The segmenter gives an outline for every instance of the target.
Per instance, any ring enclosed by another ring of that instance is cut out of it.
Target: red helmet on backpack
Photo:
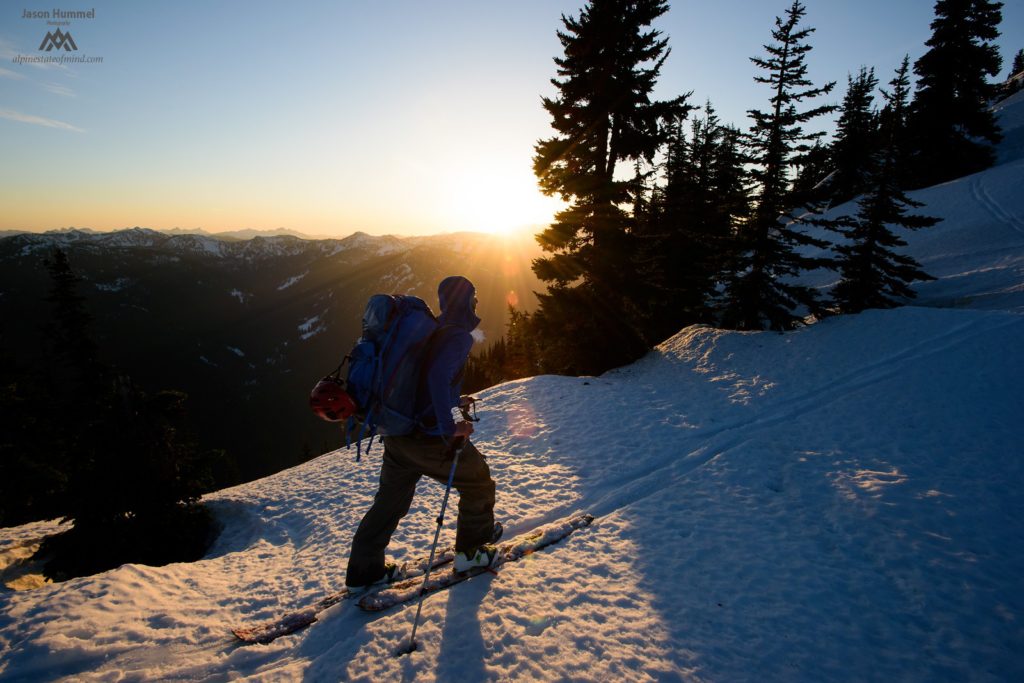
[[[319,381],[310,394],[310,406],[314,413],[322,419],[331,422],[340,422],[345,420],[356,412],[356,404],[346,391],[344,381],[335,376],[328,376]]]

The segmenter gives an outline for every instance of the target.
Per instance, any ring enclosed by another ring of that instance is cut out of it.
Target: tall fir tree
[[[564,31],[557,32],[565,55],[555,59],[559,77],[551,80],[559,94],[542,100],[556,134],[535,144],[534,170],[544,194],[560,196],[570,204],[537,239],[548,255],[533,262],[536,275],[549,285],[531,326],[542,338],[543,364],[546,371],[594,373],[631,361],[646,351],[647,341],[640,330],[634,257],[636,249],[632,211],[638,184],[615,174],[624,166],[639,161],[650,164],[666,137],[665,123],[685,111],[685,95],[669,101],[653,101],[650,97],[669,49],[660,32],[647,28],[669,9],[666,0],[590,0],[577,18],[563,16]]]
[[[889,147],[894,160],[894,171],[897,175],[897,185],[902,188],[909,187],[910,180],[911,133],[909,127],[909,101],[911,88],[909,74],[909,56],[905,56],[889,84],[890,90],[881,89],[885,104],[880,112],[878,121],[880,145]]]
[[[995,146],[1001,139],[1001,132],[989,102],[998,96],[998,86],[988,82],[988,77],[995,77],[1000,71],[1002,60],[994,41],[999,35],[1002,3],[988,0],[938,0],[935,5],[935,17],[931,25],[932,36],[925,44],[930,48],[913,66],[918,79],[911,111],[911,128],[914,134],[912,162],[913,187],[925,187],[979,171],[992,165],[995,159]]]
[[[886,103],[879,132],[881,147],[876,153],[868,180],[868,190],[858,202],[858,214],[854,217],[844,216],[834,222],[847,241],[833,247],[839,256],[836,263],[842,277],[831,293],[839,313],[855,313],[871,308],[892,308],[915,296],[911,283],[932,279],[911,256],[895,250],[908,244],[893,229],[915,230],[935,225],[939,219],[908,212],[923,205],[907,197],[900,186],[901,175],[900,164],[905,162],[902,150],[908,94],[906,58],[891,82],[892,91],[883,93]]]
[[[99,347],[90,332],[92,318],[78,289],[82,280],[73,270],[66,253],[58,249],[44,261],[52,283],[45,300],[50,304],[52,322],[44,328],[49,355],[35,377],[26,377],[44,390],[46,400],[28,403],[43,412],[29,435],[40,440],[34,450],[45,455],[48,467],[61,466],[61,479],[40,478],[38,471],[21,469],[23,487],[35,485],[50,487],[33,492],[38,500],[57,498],[60,505],[47,504],[44,508],[30,500],[31,512],[57,513],[76,522],[72,529],[49,539],[39,553],[49,557],[43,572],[54,579],[94,572],[131,561],[155,564],[199,558],[211,539],[212,519],[207,510],[197,503],[200,494],[212,487],[212,466],[221,453],[200,451],[188,432],[183,393],[166,390],[151,397],[134,387],[127,376],[119,374],[99,360]],[[13,399],[33,399],[32,395],[14,395]]]
[[[644,232],[644,250],[648,267],[645,279],[652,287],[650,302],[650,335],[659,340],[689,324],[714,322],[712,299],[728,258],[732,235],[738,222],[747,212],[744,158],[738,142],[738,131],[722,125],[709,101],[704,108],[704,117],[691,120],[688,136],[681,122],[674,123],[672,137],[666,149],[664,168],[665,183],[652,203],[658,206]]]
[[[730,238],[734,238],[739,227],[749,218],[751,202],[750,197],[750,176],[747,168],[749,158],[742,146],[743,133],[733,125],[727,125],[721,128],[722,136],[716,151],[717,202],[723,215],[726,216],[731,228],[729,232]],[[731,242],[723,254],[723,258],[730,259]]]
[[[42,301],[50,311],[49,320],[40,327],[40,346],[46,361],[26,360],[0,350],[0,435],[0,523],[12,524],[65,515],[69,509],[68,485],[87,463],[94,462],[101,451],[105,402],[105,372],[98,359],[98,348],[90,333],[91,317],[87,311],[84,298],[78,291],[81,279],[74,271],[65,252],[57,247],[41,262],[50,277],[50,287]],[[5,340],[0,333],[0,349]]]
[[[46,438],[55,453],[69,456],[67,475],[71,481],[86,467],[102,455],[103,424],[108,406],[108,372],[99,359],[98,346],[91,333],[92,317],[87,310],[84,297],[78,291],[83,279],[75,273],[66,252],[58,248],[42,261],[50,276],[50,288],[44,300],[49,306],[51,318],[41,327],[48,361],[37,368],[37,382],[60,389],[51,393],[50,405],[42,422],[48,432]]]
[[[803,101],[831,93],[835,82],[816,88],[807,77],[806,54],[813,48],[805,42],[814,29],[798,27],[806,9],[798,0],[794,0],[783,19],[778,17],[772,35],[775,43],[766,46],[768,58],[755,57],[750,60],[768,75],[755,77],[755,81],[769,85],[772,90],[770,111],[751,110],[749,114],[753,121],[748,140],[752,162],[751,175],[756,191],[752,215],[739,234],[740,251],[733,263],[734,271],[726,285],[721,321],[724,326],[736,329],[791,329],[802,319],[797,309],[802,306],[814,313],[818,308],[817,297],[811,288],[795,283],[793,279],[805,270],[821,267],[825,261],[800,254],[799,248],[808,245],[824,248],[826,243],[801,231],[790,214],[797,200],[790,181],[790,166],[811,148],[809,144],[823,135],[804,131],[802,126],[814,118],[835,110],[834,105],[821,105],[802,111],[797,108]]]
[[[89,331],[92,319],[85,306],[85,299],[77,291],[82,279],[73,271],[66,253],[57,247],[43,262],[51,278],[51,288],[44,300],[51,305],[52,321],[46,325],[44,332],[51,351],[49,367],[59,374],[60,380],[66,385],[71,382],[75,382],[74,394],[91,402],[103,389],[104,371],[98,358],[98,348]]]
[[[863,193],[867,188],[873,171],[872,166],[878,146],[878,116],[873,107],[874,92],[879,84],[872,68],[861,67],[856,77],[848,76],[848,87],[841,106],[832,151],[834,170],[830,190],[833,205],[844,203]]]

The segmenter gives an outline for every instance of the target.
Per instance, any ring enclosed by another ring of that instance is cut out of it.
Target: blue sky
[[[266,2],[98,2],[79,7],[50,2],[5,2],[0,9],[0,229],[43,230],[71,226],[111,229],[126,227],[232,229],[285,227],[314,234],[382,233],[421,234],[468,229],[497,231],[546,224],[558,203],[539,194],[530,168],[534,142],[551,134],[539,97],[551,93],[561,13],[577,14],[583,3],[543,0],[508,3],[459,1],[306,2],[289,5]],[[766,107],[767,92],[755,82],[750,56],[760,55],[788,1],[722,0],[715,2],[676,2],[656,26],[670,38],[672,53],[663,70],[657,94],[665,99],[692,90],[694,105],[710,98],[724,121],[746,127],[746,109]],[[807,0],[806,24],[816,28],[808,58],[813,81],[839,80],[832,100],[838,102],[848,73],[873,65],[884,84],[905,53],[913,60],[923,53],[934,6],[930,0]],[[23,11],[56,9],[96,11],[94,19],[73,19],[68,27],[82,55],[104,58],[102,63],[40,66],[12,62],[16,55],[36,55],[48,27],[45,20],[21,18]],[[1024,44],[1024,2],[1006,2],[1000,44],[1006,64]]]

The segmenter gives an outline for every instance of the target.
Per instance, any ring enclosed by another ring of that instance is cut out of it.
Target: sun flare
[[[455,229],[490,233],[497,235],[507,235],[530,230],[535,231],[538,226],[546,227],[564,203],[556,199],[544,196],[540,191],[532,174],[527,169],[522,173],[480,170],[476,172],[467,171],[458,173],[451,177],[448,187],[448,211],[456,223]]]

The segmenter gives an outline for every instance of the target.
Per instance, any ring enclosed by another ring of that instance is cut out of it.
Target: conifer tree
[[[71,480],[102,453],[103,421],[108,404],[107,389],[107,372],[98,359],[98,347],[90,331],[92,320],[79,289],[82,279],[75,273],[65,252],[58,248],[42,261],[50,277],[50,289],[44,300],[49,306],[51,317],[42,330],[48,354],[45,362],[39,366],[36,381],[46,386],[60,389],[47,392],[52,396],[40,422],[46,431],[45,438],[55,460],[67,459],[67,477]]]
[[[995,77],[1001,69],[1001,57],[993,41],[998,37],[1002,3],[988,0],[938,0],[935,5],[935,18],[931,24],[932,36],[925,44],[930,48],[913,66],[918,78],[912,109],[911,127],[914,134],[913,187],[925,187],[982,170],[995,162],[994,145],[1000,141],[1001,133],[989,103],[999,94],[997,86],[989,83],[987,77]]]
[[[792,187],[793,199],[793,206],[816,208],[830,204],[830,188],[832,184],[834,167],[831,148],[817,140],[807,152],[798,158],[798,171]]]
[[[158,564],[199,557],[208,543],[212,517],[196,500],[212,485],[211,469],[220,452],[201,452],[188,432],[183,393],[164,390],[150,397],[98,359],[98,348],[89,331],[91,319],[78,288],[81,279],[76,275],[65,252],[57,250],[44,262],[51,276],[51,288],[46,300],[50,305],[53,322],[45,330],[51,345],[49,361],[41,371],[48,399],[38,436],[46,440],[37,450],[64,467],[59,513],[75,521],[74,528],[48,540],[41,552],[51,556],[43,572],[57,578],[91,573],[130,561]]]
[[[505,335],[477,356],[471,356],[467,363],[463,387],[469,394],[505,381],[531,376],[537,374],[539,367],[537,363],[537,350],[533,342],[534,336],[530,330],[531,318],[530,314],[520,311],[510,304],[508,321]]]
[[[509,319],[507,325],[507,362],[506,371],[503,378],[508,380],[536,375],[539,370],[538,350],[535,344],[535,335],[531,332],[532,316],[509,305]]]
[[[6,352],[3,333],[0,329],[0,498],[0,524],[14,524],[61,516],[68,512],[68,484],[84,463],[94,461],[98,449],[104,405],[102,369],[97,359],[97,347],[89,331],[91,320],[78,289],[81,280],[72,269],[66,253],[58,248],[44,258],[42,264],[50,277],[50,288],[43,300],[50,313],[50,320],[39,329],[46,362],[26,361]]]
[[[891,91],[881,90],[886,103],[879,114],[879,127],[880,145],[887,145],[894,159],[894,171],[897,175],[897,184],[901,187],[909,187],[909,175],[911,136],[908,125],[910,89],[909,68],[909,56],[905,56],[889,84]]]
[[[223,454],[201,451],[188,431],[184,393],[165,390],[149,396],[134,386],[125,375],[113,380],[110,391],[105,395],[102,434],[91,457],[76,464],[68,485],[66,518],[74,519],[74,528],[47,541],[43,549],[53,556],[46,564],[45,573],[53,579],[98,572],[129,561],[160,565],[175,561],[193,561],[201,557],[212,538],[212,515],[197,499],[211,487],[214,460]]]
[[[689,136],[680,122],[674,123],[665,161],[665,186],[659,190],[655,203],[659,207],[644,235],[648,269],[645,279],[652,285],[650,334],[659,340],[689,324],[713,322],[712,297],[729,256],[728,249],[737,223],[747,212],[744,160],[738,141],[738,131],[722,125],[712,105],[709,101],[704,108],[704,117],[691,120]]]
[[[62,383],[76,382],[76,387],[72,393],[77,393],[79,400],[89,401],[102,391],[103,371],[98,358],[98,348],[89,331],[92,318],[86,310],[83,297],[76,291],[82,279],[74,273],[66,253],[57,247],[44,262],[51,280],[51,288],[45,300],[50,305],[53,317],[44,331],[51,346],[50,368],[59,373]]]
[[[834,173],[831,184],[832,205],[839,205],[865,192],[872,173],[872,164],[877,148],[877,114],[873,109],[874,91],[878,84],[872,68],[862,67],[856,77],[848,76],[848,86],[840,111],[835,138],[832,147]]]
[[[755,81],[769,85],[772,90],[770,111],[750,110],[753,121],[748,141],[753,164],[751,174],[756,190],[752,215],[739,234],[741,251],[734,261],[734,272],[727,283],[721,324],[736,329],[765,329],[782,330],[791,328],[802,318],[795,310],[802,305],[812,312],[818,309],[814,290],[793,282],[792,278],[804,271],[825,264],[822,260],[800,255],[798,248],[805,245],[824,247],[826,243],[799,231],[789,213],[797,199],[792,190],[788,169],[797,157],[810,149],[809,144],[823,134],[806,132],[801,126],[816,117],[834,110],[834,106],[822,105],[801,111],[797,108],[804,100],[816,98],[831,91],[835,82],[816,88],[807,78],[806,53],[812,49],[805,41],[814,29],[797,26],[807,10],[796,0],[786,12],[786,19],[778,18],[772,34],[775,43],[766,46],[768,58],[750,58],[767,75],[755,77]]]
[[[723,259],[728,260],[730,256],[731,243],[739,226],[748,219],[750,212],[750,176],[747,169],[749,158],[742,146],[743,133],[733,125],[726,125],[721,128],[721,140],[716,150],[716,198],[721,212],[729,226],[730,244],[725,245],[725,250],[721,254]]]
[[[1002,84],[999,96],[1001,98],[1008,97],[1024,88],[1024,50],[1018,50],[1013,60],[1007,80]]]
[[[869,308],[892,308],[915,296],[910,283],[932,279],[912,257],[894,250],[906,246],[906,242],[894,232],[892,228],[918,229],[932,226],[938,222],[936,218],[908,213],[909,209],[921,207],[921,203],[911,200],[900,188],[901,144],[909,90],[906,78],[907,60],[905,59],[892,82],[892,92],[882,92],[887,102],[880,130],[882,146],[871,166],[868,191],[858,202],[858,214],[854,217],[845,216],[835,221],[847,241],[834,247],[839,256],[837,264],[842,278],[831,293],[839,313],[856,313]]]
[[[638,161],[650,164],[665,139],[664,123],[685,110],[684,96],[668,101],[653,101],[650,97],[668,52],[667,40],[648,26],[669,9],[666,0],[590,0],[577,18],[563,16],[564,31],[558,33],[565,55],[555,59],[559,77],[551,80],[559,94],[542,100],[556,135],[535,144],[534,170],[544,193],[560,196],[570,204],[537,239],[548,255],[533,262],[536,275],[548,285],[548,292],[539,296],[540,308],[534,315],[533,328],[542,336],[543,362],[547,371],[596,373],[632,360],[646,351],[647,343],[639,329],[634,263],[635,245],[632,214],[637,183],[615,176],[620,166]]]

